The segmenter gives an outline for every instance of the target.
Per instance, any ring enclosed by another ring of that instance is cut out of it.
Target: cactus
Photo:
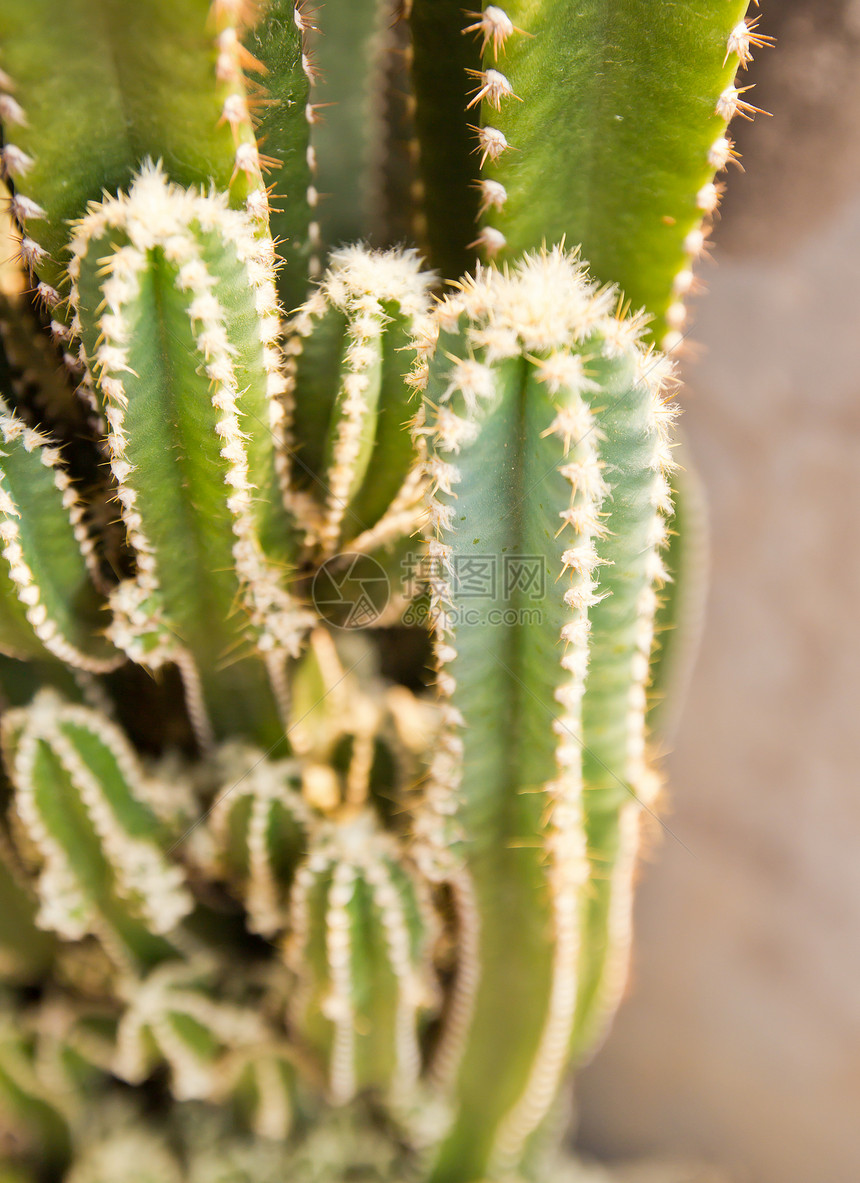
[[[612,316],[617,294],[588,281],[576,259],[557,250],[527,257],[511,272],[484,271],[439,307],[441,333],[429,361],[426,387],[428,460],[439,486],[431,504],[434,608],[432,613],[446,724],[427,794],[438,819],[439,861],[458,857],[469,880],[478,930],[477,967],[461,964],[459,975],[478,981],[470,1027],[446,1049],[444,1072],[456,1076],[462,1115],[442,1158],[482,1157],[494,1143],[501,1161],[517,1163],[559,1082],[576,1026],[588,1026],[604,954],[599,940],[581,946],[581,933],[595,926],[596,901],[583,892],[590,858],[596,892],[599,874],[612,882],[619,832],[651,792],[644,764],[644,701],[663,542],[671,509],[667,473],[673,464],[668,448],[673,409],[664,396],[672,373],[664,358],[640,346],[641,322]],[[509,557],[485,620],[473,622],[468,612],[470,572],[485,554]],[[479,495],[493,456],[504,458],[492,500]],[[521,967],[502,992],[495,987],[512,955]],[[475,1060],[500,1083],[491,1097],[481,1085]],[[530,1024],[512,1022],[531,1003]],[[503,631],[492,625],[493,613],[510,623]]]
[[[161,827],[148,799],[148,786],[138,771],[136,757],[122,733],[94,712],[61,702],[48,690],[40,692],[29,709],[7,712],[3,719],[4,759],[16,789],[15,807],[28,842],[41,866],[37,889],[42,904],[36,922],[67,940],[78,940],[88,933],[97,934],[123,960],[128,957],[146,965],[170,955],[172,947],[165,936],[193,906],[177,869],[168,867],[160,849]]]
[[[341,1105],[369,1087],[407,1093],[419,1076],[421,1056],[418,1040],[418,1013],[434,1003],[430,957],[434,927],[431,903],[391,834],[378,831],[371,814],[361,813],[322,829],[297,874],[290,902],[291,930],[286,963],[293,968],[298,982],[289,1006],[298,1038],[318,1048],[326,1063],[331,1097]]]
[[[261,752],[251,749],[227,765],[230,771],[223,793],[218,793],[208,823],[214,835],[218,867],[244,901],[250,929],[268,938],[285,929],[287,924],[286,899],[297,867],[307,852],[313,817],[301,791],[300,771],[295,761],[267,761]]]
[[[541,1183],[581,1176],[559,1147],[561,1084],[605,1031],[624,984],[640,826],[661,784],[652,751],[679,663],[675,626],[689,620],[698,519],[691,484],[674,459],[676,365],[694,273],[734,150],[726,125],[753,112],[740,71],[768,40],[742,0],[686,1],[513,0],[467,12],[449,0],[365,0],[315,11],[293,0],[37,0],[0,0],[0,159],[11,219],[0,282],[0,677],[3,777],[0,793],[0,1131],[11,1130],[10,1178],[235,1183],[288,1177],[302,1183]]]

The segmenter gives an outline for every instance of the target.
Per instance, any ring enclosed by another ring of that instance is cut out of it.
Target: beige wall
[[[781,44],[751,72],[760,84],[753,100],[775,112],[742,136],[746,176],[734,175],[694,332],[704,351],[687,368],[684,424],[706,487],[712,522],[712,588],[702,648],[668,770],[672,786],[667,823],[693,853],[663,834],[643,869],[631,991],[606,1046],[580,1080],[580,1144],[602,1154],[687,1153],[722,1162],[749,1183],[857,1183],[860,1172],[860,4],[762,1],[764,32],[778,32]]]

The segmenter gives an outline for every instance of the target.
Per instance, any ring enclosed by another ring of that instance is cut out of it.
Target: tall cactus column
[[[432,1178],[450,1181],[513,1168],[545,1116],[567,1064],[583,958],[579,925],[587,909],[588,860],[606,856],[583,821],[583,793],[592,793],[586,722],[605,709],[608,686],[623,699],[621,743],[608,754],[623,794],[635,796],[641,785],[644,686],[660,546],[666,535],[667,429],[672,413],[663,400],[668,364],[639,345],[642,321],[614,317],[615,292],[590,283],[576,259],[558,251],[527,258],[510,274],[483,270],[440,306],[440,338],[428,366],[425,400],[428,474],[438,486],[428,510],[436,531],[428,550],[440,686],[447,724],[419,829],[466,878],[474,903],[476,964],[469,964],[462,948],[441,1073],[451,1073],[458,1110]],[[466,584],[473,555],[491,563],[498,580],[484,603],[472,600]],[[624,589],[611,613],[604,606],[619,587]],[[605,717],[616,741],[614,715]]]
[[[672,367],[639,345],[642,320],[615,318],[616,293],[590,283],[576,258],[557,251],[527,258],[509,275],[485,270],[439,307],[440,335],[429,363],[425,390],[427,470],[437,487],[429,508],[436,535],[429,543],[432,609],[446,730],[418,830],[439,848],[440,865],[454,858],[453,882],[468,882],[475,907],[474,965],[461,945],[452,1024],[443,1037],[441,1073],[452,1077],[458,1111],[432,1177],[438,1181],[468,1180],[516,1166],[546,1114],[568,1061],[583,966],[589,974],[590,949],[581,949],[581,920],[588,915],[588,858],[599,863],[613,852],[582,814],[597,791],[586,727],[598,715],[611,738],[603,749],[615,774],[612,809],[643,791],[644,693],[661,544],[666,534],[669,421],[663,390]],[[471,599],[467,583],[475,555],[491,563],[498,580],[485,601]]]

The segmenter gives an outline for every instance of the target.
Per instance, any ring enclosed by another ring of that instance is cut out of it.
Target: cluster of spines
[[[2,734],[5,760],[15,787],[15,807],[27,838],[41,865],[38,889],[41,905],[39,923],[69,940],[78,940],[88,933],[97,933],[112,951],[122,950],[122,938],[112,930],[118,908],[153,934],[164,935],[172,931],[193,907],[180,868],[170,866],[159,847],[162,826],[152,804],[161,799],[141,770],[137,756],[118,727],[97,711],[62,702],[52,691],[42,691],[29,707],[5,713]],[[80,867],[80,855],[66,848],[64,823],[55,824],[51,815],[56,809],[70,816],[80,813],[97,841],[111,881],[98,883],[98,869]],[[125,964],[127,953],[120,952],[121,964]]]
[[[29,279],[20,267],[2,267],[0,282],[0,355],[5,357],[8,381],[18,405],[29,405],[33,411],[45,415],[56,425],[67,423],[78,411],[71,398],[66,374],[57,368],[57,348],[62,352],[64,367],[79,379],[79,365],[76,358],[65,349],[69,329],[51,316],[49,337],[40,331],[32,314]],[[0,219],[0,241],[13,258],[18,257],[21,229],[28,216],[33,216],[39,208],[32,201],[17,195],[9,199],[8,218],[5,210]],[[0,180],[0,193],[5,197],[7,190]]]
[[[289,1021],[298,1039],[326,1060],[329,1095],[335,1104],[347,1103],[361,1090],[375,1088],[396,1097],[415,1085],[421,1066],[418,1032],[419,1015],[434,1002],[430,956],[435,933],[432,905],[422,880],[405,862],[403,849],[392,835],[380,830],[370,812],[332,821],[321,829],[295,879],[290,902],[291,928],[286,947],[287,963],[298,977],[289,1008]]]

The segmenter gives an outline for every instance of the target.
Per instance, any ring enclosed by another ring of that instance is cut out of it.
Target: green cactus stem
[[[458,0],[412,0],[410,19],[413,57],[412,74],[415,101],[414,122],[418,160],[415,193],[418,199],[416,217],[419,237],[431,263],[449,280],[470,270],[475,260],[476,228],[480,205],[478,163],[466,113],[469,85],[467,70],[480,68],[480,48],[463,36],[464,10]]]
[[[51,691],[43,691],[30,707],[7,712],[1,721],[4,759],[15,787],[15,805],[27,839],[41,868],[38,884],[40,907],[38,924],[69,940],[78,940],[88,933],[97,934],[121,964],[151,964],[176,953],[166,936],[193,907],[178,869],[169,867],[160,849],[165,831],[153,807],[159,791],[142,774],[136,755],[118,728],[102,715],[87,708],[62,703]]]
[[[370,181],[371,155],[379,150],[380,128],[374,118],[373,102],[377,85],[380,51],[378,32],[395,21],[390,0],[355,0],[343,11],[324,5],[312,12],[309,4],[307,22],[314,26],[306,40],[312,86],[311,91],[312,111],[311,136],[315,166],[314,184],[321,194],[317,211],[321,242],[330,247],[367,238],[372,220]]]
[[[267,187],[270,231],[285,265],[278,269],[276,280],[281,304],[289,313],[306,299],[309,273],[319,274],[320,231],[316,217],[317,193],[314,183],[314,149],[309,139],[315,117],[310,91],[313,72],[307,44],[315,18],[292,0],[271,0],[245,32],[244,44],[253,59],[244,63],[249,76],[249,105],[256,120],[257,137],[263,151],[261,162]]]
[[[432,1178],[440,1180],[468,1179],[513,1166],[546,1113],[568,1059],[583,979],[590,983],[592,951],[579,935],[592,913],[587,881],[605,877],[614,855],[601,827],[602,818],[637,806],[644,773],[644,687],[668,501],[667,429],[673,413],[662,396],[671,367],[639,344],[642,320],[615,318],[616,294],[589,282],[575,258],[556,251],[526,258],[510,275],[485,270],[439,307],[439,340],[429,363],[425,395],[428,474],[437,486],[429,511],[435,534],[428,550],[439,679],[449,729],[431,770],[427,817],[417,819],[422,838],[438,845],[440,868],[455,853],[468,881],[472,907],[461,919],[477,930],[461,943],[458,993],[437,1071],[453,1078],[459,1111]],[[602,789],[589,749],[597,742],[608,769],[622,768],[624,780]],[[482,559],[491,566],[483,600],[471,606],[469,586]]]
[[[268,762],[258,750],[244,749],[239,752],[222,753],[222,759],[229,770],[224,787],[216,791],[215,803],[207,821],[214,840],[218,865],[245,902],[250,930],[269,938],[287,928],[287,899],[296,868],[306,851],[314,819],[301,793],[301,767],[294,761]]]
[[[60,453],[49,438],[27,426],[0,399],[0,433],[3,443],[0,459],[0,534],[3,562],[0,574],[0,651],[18,659],[55,660],[84,671],[100,673],[116,668],[123,658],[102,635],[107,622],[93,584],[99,576],[93,541],[86,527],[84,506],[61,460]]]
[[[320,286],[291,322],[292,336],[288,347],[291,387],[294,391],[293,438],[304,442],[297,452],[296,476],[320,505],[318,513],[308,512],[307,544],[317,546],[325,558],[342,546],[358,550],[372,549],[414,528],[422,489],[416,478],[413,449],[405,426],[414,412],[412,392],[406,382],[414,357],[413,339],[429,310],[428,288],[433,277],[421,271],[420,260],[414,251],[371,252],[351,246],[335,253]]]
[[[331,822],[321,829],[295,879],[291,903],[292,928],[287,947],[287,962],[297,975],[298,985],[290,1006],[290,1022],[300,1041],[324,1059],[331,1101],[344,1105],[360,1090],[375,1088],[396,1096],[414,1085],[421,1068],[418,1032],[419,1015],[435,1001],[429,960],[435,927],[426,889],[406,864],[394,836],[381,832],[369,812]]]
[[[738,62],[747,65],[751,46],[768,42],[743,20],[749,0],[693,0],[680,6],[628,0],[608,12],[601,0],[510,0],[502,7],[488,5],[467,29],[483,45],[483,68],[475,75],[471,101],[481,161],[482,244],[491,256],[509,260],[544,243],[581,243],[596,278],[619,284],[634,308],[645,307],[655,318],[651,331],[664,348],[674,348],[684,323],[683,302],[690,284],[689,261],[703,250],[700,222],[717,208],[720,193],[713,176],[729,164],[734,152],[725,130],[733,116],[751,109],[734,82]]]
[[[131,1083],[141,1083],[164,1061],[169,1066],[172,1092],[177,1100],[209,1099],[220,1095],[224,1087],[221,1072],[222,1057],[232,1049],[264,1044],[268,1034],[265,1022],[250,1009],[231,1004],[212,996],[210,966],[191,962],[183,965],[167,964],[156,969],[144,980],[129,984],[128,1006],[122,1017],[117,1034],[115,1073]]]
[[[308,617],[294,602],[286,586],[290,524],[279,495],[279,461],[275,449],[284,413],[279,399],[285,380],[279,371],[277,304],[273,279],[271,240],[257,237],[247,215],[228,209],[224,201],[171,186],[158,167],[149,167],[127,196],[96,205],[77,226],[72,245],[72,300],[82,335],[82,354],[94,368],[107,424],[111,469],[138,574],[114,591],[112,637],[132,658],[154,669],[166,661],[175,661],[183,674],[191,714],[201,740],[242,730],[268,744],[277,739],[285,710],[284,657],[297,652]],[[270,558],[264,546],[277,538],[279,551]],[[264,660],[248,655],[253,646]]]
[[[89,201],[98,199],[103,192],[127,188],[145,158],[162,158],[174,182],[185,185],[213,183],[238,206],[262,187],[259,157],[247,101],[243,66],[242,27],[235,4],[197,0],[173,6],[150,0],[129,7],[120,0],[78,0],[74,3],[40,0],[35,7],[4,4],[0,17],[3,68],[15,91],[3,114],[7,137],[2,151],[5,171],[15,184],[16,215],[27,225],[21,251],[25,262],[37,273],[46,306],[57,310],[62,291],[68,221],[82,216]],[[69,63],[86,83],[70,91],[67,82]]]

